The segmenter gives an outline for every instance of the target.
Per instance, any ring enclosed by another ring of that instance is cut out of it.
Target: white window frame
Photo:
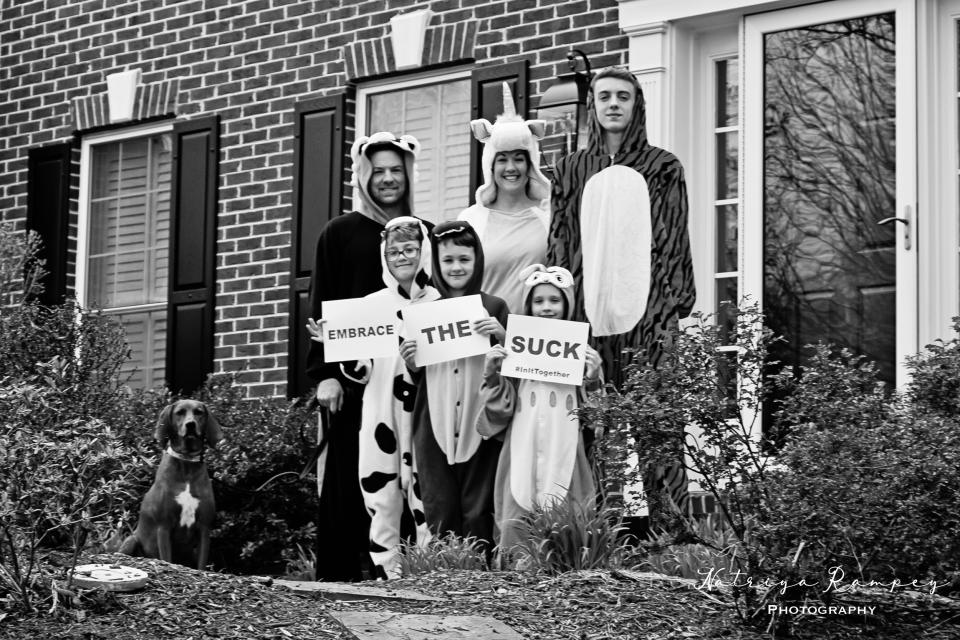
[[[741,193],[742,213],[741,297],[747,296],[763,305],[763,34],[808,24],[828,23],[865,15],[896,12],[897,53],[895,77],[897,118],[896,137],[896,216],[905,215],[910,208],[912,247],[906,249],[903,226],[896,222],[897,272],[896,308],[897,316],[895,364],[897,387],[903,387],[907,381],[905,358],[918,352],[918,315],[917,282],[918,256],[916,232],[924,220],[917,210],[916,27],[913,0],[833,0],[833,1],[745,17],[743,22],[744,42],[741,57],[741,99],[743,107],[741,149],[743,189]]]
[[[960,314],[960,198],[960,155],[958,113],[960,106],[960,87],[958,83],[960,44],[957,40],[957,23],[960,19],[960,0],[940,0],[934,3],[919,2],[917,19],[918,33],[925,36],[918,39],[918,136],[920,152],[918,158],[918,207],[921,214],[927,212],[917,233],[921,252],[918,281],[920,345],[926,345],[939,338],[949,339],[954,336],[952,318]]]
[[[88,280],[88,263],[90,251],[90,196],[92,188],[92,150],[96,146],[161,134],[172,134],[173,128],[172,120],[165,122],[126,128],[88,135],[83,137],[81,145],[80,175],[78,203],[76,269],[75,290],[77,299],[83,308],[87,308]],[[166,308],[168,300],[158,303],[110,308],[110,313],[122,313],[126,311],[156,311]]]

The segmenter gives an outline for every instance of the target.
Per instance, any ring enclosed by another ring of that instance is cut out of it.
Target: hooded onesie
[[[516,112],[509,86],[504,82],[503,89],[504,113],[498,116],[493,126],[485,119],[472,120],[470,124],[475,138],[484,144],[481,162],[484,182],[476,191],[476,203],[462,212],[458,219],[470,222],[483,243],[486,259],[482,288],[486,292],[504,299],[512,313],[519,313],[522,308],[522,287],[518,276],[521,270],[531,264],[544,262],[550,217],[549,209],[550,183],[540,170],[540,150],[538,141],[545,134],[545,122],[541,120],[524,121]],[[497,186],[493,177],[493,165],[497,152],[525,150],[529,158],[527,177],[527,194],[536,204],[520,211],[505,211],[497,208]]]
[[[554,382],[524,379],[505,378],[498,372],[484,379],[479,393],[485,411],[477,424],[478,430],[487,438],[507,430],[497,469],[494,492],[495,518],[499,533],[498,543],[502,552],[507,553],[521,541],[524,534],[521,519],[539,507],[547,507],[554,501],[571,500],[588,509],[594,506],[595,488],[591,467],[587,459],[576,412],[583,398],[584,387]],[[538,263],[523,271],[524,313],[530,316],[530,297],[536,285],[546,283],[554,285],[564,296],[567,319],[573,302],[573,278],[566,269],[555,267],[545,268]],[[587,384],[598,389],[599,381]]]
[[[628,74],[637,98],[618,151],[612,155],[606,149],[603,132],[596,114],[594,89],[588,95],[587,105],[589,134],[587,147],[558,161],[552,191],[552,218],[548,242],[547,261],[570,269],[577,285],[572,319],[590,322],[594,346],[604,361],[604,378],[620,389],[631,355],[622,353],[625,348],[643,352],[654,367],[662,357],[662,346],[680,318],[689,316],[696,297],[687,223],[687,198],[682,166],[673,154],[649,144],[645,128],[645,104],[641,89],[633,74]],[[659,496],[650,492],[665,489],[666,494],[680,511],[686,514],[689,503],[686,473],[679,463],[666,462],[646,470],[644,482],[651,500],[651,516],[657,516]]]
[[[322,343],[311,341],[307,361],[307,373],[316,384],[328,379],[337,380],[343,389],[343,403],[339,412],[329,414],[325,463],[318,471],[319,506],[316,555],[317,580],[355,581],[363,578],[363,567],[369,564],[367,544],[370,520],[364,505],[357,480],[358,442],[363,387],[344,376],[338,363],[325,363]],[[334,218],[325,225],[318,238],[310,292],[312,318],[322,318],[322,301],[362,297],[383,288],[380,241],[383,228],[389,217],[367,192],[372,170],[370,156],[373,151],[388,149],[396,151],[403,160],[406,177],[405,208],[408,214],[413,212],[412,185],[415,159],[420,147],[416,139],[411,136],[395,137],[392,133],[380,132],[358,138],[352,147],[353,201],[356,210]]]
[[[461,537],[472,536],[488,543],[493,542],[493,481],[501,444],[499,440],[484,439],[476,429],[477,419],[483,407],[478,396],[485,359],[483,354],[429,365],[416,374],[418,385],[414,414],[414,443],[427,520],[432,531],[440,535],[449,531]],[[465,220],[438,224],[432,233],[435,285],[444,299],[451,297],[449,288],[440,275],[437,245],[446,236],[470,236],[475,246],[474,273],[464,287],[462,295],[480,295],[485,311],[505,327],[509,310],[504,300],[480,291],[480,283],[484,273],[484,251],[474,229]]]
[[[412,427],[415,387],[398,349],[396,355],[359,362],[355,370],[341,364],[344,374],[361,384],[366,384],[363,396],[359,438],[358,476],[365,506],[371,518],[369,542],[371,559],[378,577],[397,578],[401,577],[400,564],[401,519],[405,508],[409,510],[415,521],[417,544],[425,545],[430,538],[420,494],[412,447]],[[411,217],[398,217],[386,223],[381,252],[384,288],[365,297],[389,300],[399,310],[408,305],[437,300],[440,294],[430,285],[431,250],[428,232],[422,221]],[[393,226],[412,223],[419,225],[423,239],[416,274],[408,295],[387,268],[383,252],[386,247],[386,235]],[[402,335],[398,316],[396,335]]]

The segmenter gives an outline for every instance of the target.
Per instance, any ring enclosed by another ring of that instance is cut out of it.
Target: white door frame
[[[895,12],[896,36],[896,206],[897,216],[911,218],[909,229],[912,241],[909,250],[905,245],[905,227],[897,222],[896,239],[897,279],[896,382],[899,388],[907,382],[903,359],[918,352],[917,249],[917,128],[916,17],[914,0],[837,0],[744,17],[742,25],[741,80],[743,109],[741,153],[743,172],[741,219],[742,246],[741,261],[741,295],[747,295],[763,307],[763,80],[763,34],[879,13]]]

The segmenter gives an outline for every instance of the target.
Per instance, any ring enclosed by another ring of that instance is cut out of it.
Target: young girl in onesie
[[[355,366],[341,364],[344,376],[365,385],[359,439],[358,475],[364,503],[371,517],[370,536],[370,555],[379,578],[397,578],[401,576],[400,563],[401,522],[404,509],[410,510],[416,524],[417,544],[424,545],[431,537],[426,523],[412,448],[412,423],[415,387],[403,361],[398,355],[357,362]],[[427,229],[419,219],[404,216],[390,220],[382,233],[381,256],[385,288],[366,296],[386,298],[395,302],[398,309],[405,306],[439,299],[439,293],[429,284],[432,261]],[[322,341],[321,320],[309,326],[314,340]]]
[[[401,353],[419,381],[414,412],[414,445],[426,517],[432,531],[438,534],[450,532],[463,537],[472,536],[492,546],[493,534],[493,481],[501,444],[498,439],[483,439],[475,427],[483,407],[478,397],[485,356],[481,355],[429,365],[418,371],[414,363],[416,343],[406,340],[401,346]],[[505,301],[480,291],[484,270],[484,253],[476,232],[467,221],[452,221],[439,224],[432,231],[434,284],[444,299],[479,294],[488,317],[473,322],[474,332],[491,337],[491,343],[502,343],[508,310]]]
[[[576,413],[585,390],[599,389],[601,359],[596,351],[587,345],[585,357],[585,375],[582,387],[562,383],[506,378],[500,375],[500,367],[507,351],[497,344],[486,355],[480,397],[485,406],[483,419],[478,422],[478,429],[486,438],[507,430],[497,469],[495,484],[495,514],[499,535],[498,543],[502,554],[509,555],[522,536],[521,520],[538,506],[544,507],[555,501],[571,500],[590,507],[596,497],[591,467],[586,457]],[[572,309],[573,278],[567,269],[536,264],[521,271],[524,295],[524,314],[544,318],[568,319]]]

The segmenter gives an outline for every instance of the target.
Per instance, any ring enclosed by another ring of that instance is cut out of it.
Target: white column
[[[651,144],[662,147],[668,147],[670,142],[669,130],[670,124],[669,111],[666,107],[666,101],[669,94],[669,48],[671,33],[671,26],[665,22],[654,23],[624,27],[624,31],[629,37],[629,55],[628,62],[629,70],[637,77],[644,95],[646,106],[646,125],[648,138]]]

